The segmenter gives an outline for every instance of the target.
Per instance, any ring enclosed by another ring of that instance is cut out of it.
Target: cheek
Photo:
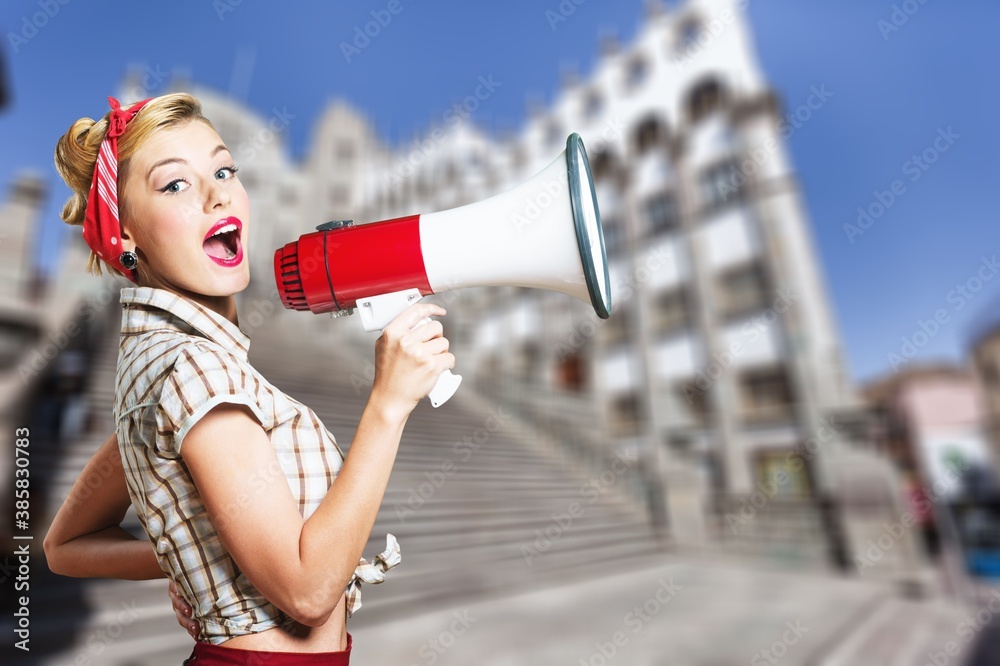
[[[152,251],[175,250],[180,246],[189,245],[189,240],[193,239],[197,232],[182,211],[176,208],[158,209],[154,207],[147,210],[145,215],[142,219],[141,237],[147,249]]]

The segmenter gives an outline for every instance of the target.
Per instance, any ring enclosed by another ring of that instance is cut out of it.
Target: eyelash
[[[169,189],[179,182],[188,182],[183,179],[175,179],[169,183],[164,187],[159,189],[158,191],[165,194],[170,195],[180,194],[180,192],[170,192]],[[224,170],[229,170],[234,177],[239,170],[239,169],[235,164],[231,164],[219,168],[216,172]]]

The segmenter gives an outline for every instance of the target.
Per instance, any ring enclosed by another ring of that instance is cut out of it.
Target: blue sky
[[[811,87],[825,85],[834,95],[790,140],[824,274],[852,376],[863,379],[891,369],[890,355],[921,330],[920,324],[945,314],[933,337],[918,336],[918,360],[965,359],[971,321],[1000,306],[1000,276],[982,260],[1000,254],[997,231],[1000,215],[990,207],[1000,186],[1000,141],[995,120],[1000,98],[992,65],[1000,60],[995,32],[1000,23],[1000,2],[980,0],[962,2],[854,0],[751,0],[747,7],[763,72],[791,110],[806,101]],[[399,0],[400,10],[375,39],[348,63],[339,46],[390,0],[334,4],[226,0],[180,3],[122,3],[45,0],[4,0],[0,13],[7,67],[14,89],[14,105],[0,116],[0,187],[6,188],[18,170],[31,167],[47,177],[51,194],[40,238],[39,259],[51,263],[66,230],[57,213],[68,192],[51,165],[55,141],[77,116],[101,116],[130,64],[162,71],[185,70],[194,82],[231,92],[265,117],[277,105],[296,115],[287,132],[294,157],[300,156],[324,102],[342,96],[369,115],[387,141],[404,141],[473,90],[478,76],[491,74],[504,85],[475,114],[474,121],[490,132],[518,128],[523,121],[526,94],[547,102],[557,90],[560,66],[573,62],[585,76],[593,68],[600,30],[613,26],[624,43],[634,34],[643,14],[641,0],[586,0],[553,31],[544,14],[560,1],[474,3]],[[852,244],[843,225],[856,223],[858,206],[869,208],[897,179],[900,195]],[[24,31],[25,21],[46,8],[52,15],[37,32]],[[938,132],[950,128],[953,139],[945,153],[933,148]],[[910,159],[926,150],[937,160],[924,171]],[[900,29],[886,33],[878,23],[891,19],[895,4]],[[30,38],[12,40],[11,32]]]

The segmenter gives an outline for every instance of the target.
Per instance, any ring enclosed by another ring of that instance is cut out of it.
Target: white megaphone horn
[[[454,289],[481,286],[515,286],[554,290],[591,304],[599,318],[609,318],[612,306],[609,272],[596,192],[582,138],[576,133],[569,135],[564,153],[526,183],[491,198],[448,210],[357,225],[350,221],[330,222],[275,251],[274,274],[282,303],[289,309],[344,315],[359,307],[365,331],[380,330],[422,296]],[[434,408],[444,403],[455,391],[462,378],[446,370],[428,396]]]

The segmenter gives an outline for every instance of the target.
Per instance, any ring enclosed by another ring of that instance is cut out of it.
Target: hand
[[[198,635],[198,630],[197,625],[192,618],[192,609],[184,600],[181,596],[174,582],[170,580],[168,590],[174,612],[179,624],[197,641]]]
[[[437,304],[418,302],[406,309],[388,324],[376,342],[375,374],[372,395],[384,401],[385,406],[395,414],[403,416],[408,415],[420,400],[430,392],[442,372],[455,366],[455,356],[448,352],[449,342],[443,335],[443,326],[439,321],[433,320],[417,325],[421,320],[431,316],[446,314],[446,310]]]

